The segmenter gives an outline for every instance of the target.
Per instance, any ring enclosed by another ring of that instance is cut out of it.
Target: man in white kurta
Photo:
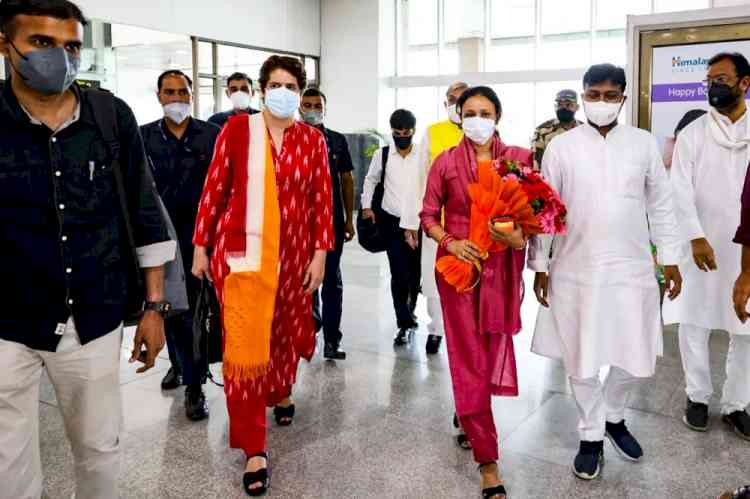
[[[662,335],[659,288],[655,276],[649,240],[657,244],[660,263],[666,266],[665,274],[672,296],[679,292],[680,278],[676,265],[680,256],[680,241],[673,208],[671,189],[656,141],[650,133],[615,121],[624,101],[625,76],[622,70],[608,64],[591,67],[585,78],[584,109],[589,122],[553,139],[544,155],[542,167],[543,174],[560,195],[568,210],[566,235],[552,238],[543,236],[532,239],[528,266],[537,273],[535,289],[541,304],[531,350],[542,355],[563,360],[579,410],[581,447],[574,463],[574,473],[581,479],[592,479],[599,476],[605,433],[623,457],[636,462],[643,454],[639,444],[626,428],[624,420],[628,396],[638,381],[653,376],[657,357],[662,354]],[[599,375],[602,367],[610,367],[608,378],[602,384]]]
[[[740,200],[750,157],[750,119],[747,115],[744,96],[750,83],[750,74],[740,78],[730,55],[709,65],[709,96],[717,97],[729,82],[731,90],[709,112],[684,129],[677,139],[672,165],[671,179],[673,183],[677,215],[683,239],[690,242],[694,261],[684,264],[684,292],[680,298],[664,306],[664,324],[679,324],[679,342],[686,382],[687,403],[683,423],[697,431],[706,431],[708,423],[708,404],[713,392],[709,355],[709,338],[712,329],[729,332],[729,349],[726,361],[726,375],[721,402],[722,418],[743,438],[750,440],[750,417],[745,411],[750,401],[750,324],[742,324],[734,312],[731,291],[736,276],[740,274],[740,252],[733,239],[740,222]],[[749,71],[748,63],[743,57],[737,64]]]

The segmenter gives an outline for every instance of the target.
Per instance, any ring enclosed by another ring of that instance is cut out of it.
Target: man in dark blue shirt
[[[343,302],[343,285],[340,264],[344,243],[352,240],[355,234],[353,223],[354,197],[353,166],[346,138],[341,134],[327,128],[323,125],[325,114],[326,96],[316,88],[309,88],[302,94],[300,112],[305,122],[320,129],[323,133],[328,147],[329,165],[331,171],[336,245],[335,250],[327,254],[324,282],[322,288],[322,323],[325,341],[324,358],[331,360],[342,360],[346,358],[345,352],[340,349],[340,343],[343,335],[340,330]]]
[[[81,90],[72,84],[78,71],[85,19],[79,8],[67,0],[3,0],[0,4],[0,50],[11,70],[0,98],[0,255],[5,263],[1,276],[4,288],[0,333],[0,499],[42,496],[42,471],[39,459],[39,388],[43,370],[52,381],[75,459],[77,499],[116,499],[119,470],[122,405],[119,382],[122,326],[133,289],[126,286],[128,269],[136,270],[133,251],[125,227],[114,168],[118,162],[128,200],[124,200],[146,286],[146,310],[139,325],[130,362],[145,362],[139,373],[151,368],[164,344],[164,264],[174,258],[175,242],[170,241],[155,197],[141,137],[132,111],[122,100]],[[111,113],[117,142],[105,142],[102,129],[97,124],[102,102],[112,102]]]
[[[257,114],[259,111],[251,107],[250,103],[254,93],[252,80],[244,73],[237,72],[229,76],[227,83],[226,95],[232,103],[233,109],[229,111],[221,112],[215,114],[209,118],[208,122],[216,125],[222,128],[232,116],[239,114]]]
[[[193,352],[193,312],[200,289],[200,281],[191,274],[193,255],[192,239],[200,198],[216,140],[220,130],[218,126],[192,118],[192,80],[181,71],[171,70],[162,73],[157,82],[158,98],[166,117],[142,127],[141,132],[152,167],[157,189],[173,222],[176,231],[185,269],[189,311],[166,319],[166,332],[172,366],[162,385],[165,389],[178,388],[180,380],[186,385],[185,404],[186,415],[190,420],[197,421],[208,418],[208,409],[202,389],[206,367],[200,359],[195,359]]]

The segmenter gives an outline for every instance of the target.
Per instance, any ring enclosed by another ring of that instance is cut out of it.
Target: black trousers
[[[194,354],[193,339],[193,325],[194,311],[200,290],[200,281],[191,274],[191,269],[187,268],[188,260],[192,266],[192,251],[184,251],[183,254],[186,278],[186,288],[190,310],[165,319],[165,332],[170,360],[174,368],[181,372],[183,377],[183,383],[188,386],[198,386],[206,382],[207,366],[204,359],[196,359]]]
[[[344,246],[344,228],[337,228],[335,232],[336,241],[334,250],[327,253],[325,275],[321,290],[315,294],[313,306],[314,308],[313,315],[322,327],[324,334],[325,343],[338,346],[342,339],[342,333],[340,329],[343,310],[343,284],[340,264]],[[319,313],[321,297],[322,299],[322,314]]]
[[[416,326],[413,315],[421,288],[421,265],[420,261],[421,253],[419,248],[413,249],[405,242],[405,231],[399,227],[401,219],[387,214],[381,214],[378,223],[387,228],[390,240],[387,253],[391,274],[391,291],[398,329],[410,328]]]

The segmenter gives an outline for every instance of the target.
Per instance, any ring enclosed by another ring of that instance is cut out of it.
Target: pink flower
[[[510,173],[503,178],[514,181],[520,181],[519,177],[516,175],[512,173]]]
[[[551,210],[544,210],[537,217],[540,224],[545,234],[556,234],[556,226],[555,213]]]

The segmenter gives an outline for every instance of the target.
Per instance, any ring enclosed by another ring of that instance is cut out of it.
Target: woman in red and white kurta
[[[262,68],[260,81],[267,108],[260,114],[233,116],[219,136],[196,220],[194,273],[200,277],[212,277],[221,303],[224,329],[224,376],[230,426],[230,447],[244,449],[248,459],[247,473],[266,469],[266,406],[288,407],[300,357],[310,359],[316,346],[312,312],[312,294],[322,283],[326,252],[333,249],[332,196],[326,142],[317,129],[294,120],[294,113],[299,104],[299,93],[305,86],[304,70],[295,58],[273,56]],[[251,494],[267,487],[267,479],[244,485]],[[264,338],[263,331],[267,326],[268,336]]]

